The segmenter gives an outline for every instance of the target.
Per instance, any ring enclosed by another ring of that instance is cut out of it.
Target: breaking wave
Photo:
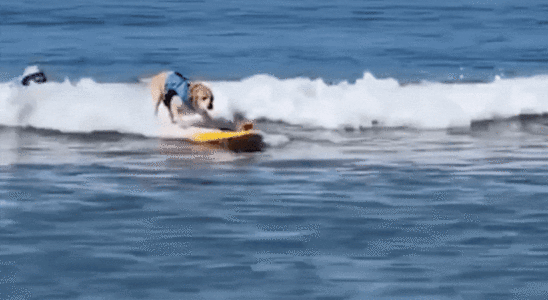
[[[453,84],[430,82],[402,85],[395,79],[378,79],[366,72],[362,78],[352,83],[345,81],[331,85],[320,79],[300,78],[280,79],[267,75],[257,75],[237,81],[218,81],[206,82],[213,90],[215,97],[214,116],[229,119],[236,113],[241,113],[250,119],[265,119],[300,125],[328,128],[386,126],[409,126],[418,128],[439,129],[457,126],[469,126],[472,120],[512,116],[522,113],[542,113],[548,111],[548,76],[506,79],[497,77],[493,82]],[[154,116],[154,109],[148,85],[149,78],[137,83],[99,83],[90,78],[85,78],[75,82],[66,79],[62,82],[49,82],[25,87],[15,81],[0,83],[0,126],[28,126],[73,132],[114,131],[152,136],[163,136],[161,127],[168,123],[167,111],[161,108],[159,117]]]

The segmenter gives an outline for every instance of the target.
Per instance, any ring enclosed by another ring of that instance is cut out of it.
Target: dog
[[[211,120],[209,113],[213,108],[214,97],[212,92],[208,87],[201,83],[192,82],[177,72],[170,71],[168,72],[163,72],[153,77],[151,81],[151,92],[152,98],[155,104],[155,114],[158,115],[159,106],[163,103],[169,111],[170,118],[172,123],[176,123],[174,114],[180,119],[183,115],[199,115],[204,119]],[[182,102],[182,106],[172,107],[172,101],[174,97],[179,97]]]

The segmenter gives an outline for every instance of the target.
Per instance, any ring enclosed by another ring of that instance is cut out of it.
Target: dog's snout
[[[211,102],[207,108],[210,110],[214,109],[213,108],[213,104]]]

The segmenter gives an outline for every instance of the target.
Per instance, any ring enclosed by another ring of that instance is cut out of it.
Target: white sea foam
[[[328,85],[320,79],[313,80],[305,78],[281,80],[265,75],[257,75],[239,82],[212,82],[219,109],[228,115],[233,111],[243,111],[251,118],[259,118],[263,117],[295,124],[306,124],[331,128],[348,125],[356,127],[361,126],[369,127],[375,119],[382,125],[395,126],[409,125],[424,128],[446,128],[452,126],[468,126],[471,120],[499,116],[510,116],[525,112],[544,112],[548,110],[548,76],[512,79],[497,79],[490,83],[460,84],[448,84],[428,82],[417,84],[402,86],[394,79],[377,79],[368,73],[354,83],[343,82],[335,85]]]
[[[67,79],[63,82],[49,82],[42,84],[32,84],[27,87],[14,83],[0,83],[0,124],[11,126],[33,126],[39,128],[47,128],[70,132],[90,132],[96,130],[115,130],[123,132],[153,135],[158,131],[159,125],[155,118],[149,90],[147,84],[123,83],[97,83],[90,79],[84,79],[72,83]]]
[[[215,116],[229,118],[236,112],[241,112],[250,119],[264,118],[298,124],[335,128],[343,126],[370,126],[375,119],[382,126],[398,126],[407,125],[422,128],[446,128],[452,126],[468,126],[473,119],[510,116],[525,112],[539,113],[548,111],[548,76],[539,76],[527,78],[505,79],[498,78],[491,83],[457,84],[447,84],[431,82],[401,86],[395,79],[377,79],[366,72],[363,77],[354,83],[344,82],[332,85],[327,84],[321,79],[298,78],[280,79],[267,75],[257,75],[238,81],[224,81],[206,82],[213,90],[215,97]],[[12,126],[31,126],[73,132],[90,132],[96,130],[116,130],[122,132],[143,134],[149,136],[172,136],[177,134],[161,129],[168,119],[166,109],[161,107],[159,118],[154,115],[154,108],[146,78],[140,83],[98,83],[89,78],[74,82],[50,82],[23,87],[15,82],[0,84],[0,124]]]

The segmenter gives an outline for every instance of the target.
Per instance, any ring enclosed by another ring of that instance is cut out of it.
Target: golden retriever
[[[175,115],[180,119],[185,115],[198,114],[205,118],[210,119],[208,112],[212,110],[214,98],[212,91],[208,87],[201,83],[190,82],[189,80],[177,72],[162,72],[152,78],[151,85],[151,93],[155,106],[155,112],[157,115],[160,104],[163,103],[167,107],[172,122],[176,124]],[[172,100],[175,96],[179,97],[182,103],[180,106],[172,107]]]

